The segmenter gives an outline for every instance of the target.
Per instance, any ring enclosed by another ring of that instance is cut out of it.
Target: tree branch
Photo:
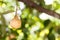
[[[36,9],[40,12],[45,12],[47,14],[60,19],[60,14],[57,13],[51,10],[46,9],[42,7],[39,5],[38,5],[30,0],[19,0],[17,1],[22,1],[23,2],[28,6]]]
[[[7,10],[9,11],[0,12],[0,16],[1,15],[7,14],[15,11],[11,10]]]

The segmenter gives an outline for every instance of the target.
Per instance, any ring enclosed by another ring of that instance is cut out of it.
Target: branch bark
[[[57,13],[51,10],[46,9],[42,7],[39,5],[38,5],[30,0],[17,0],[23,2],[28,6],[36,9],[40,12],[45,12],[47,14],[60,19],[60,14]]]

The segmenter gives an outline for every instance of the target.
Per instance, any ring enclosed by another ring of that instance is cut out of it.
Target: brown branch
[[[42,7],[39,5],[38,5],[30,0],[19,0],[17,1],[22,1],[23,2],[28,6],[36,9],[40,12],[45,12],[47,14],[60,19],[60,14],[57,13],[51,10],[46,9]]]

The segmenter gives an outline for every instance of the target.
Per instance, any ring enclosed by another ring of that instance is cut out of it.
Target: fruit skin
[[[17,29],[21,27],[21,21],[16,14],[15,16],[10,22],[10,26],[15,29]]]

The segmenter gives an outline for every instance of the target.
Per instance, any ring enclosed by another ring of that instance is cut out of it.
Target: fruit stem
[[[16,1],[16,11],[15,15],[17,15],[17,11],[18,9],[17,4],[17,0]]]

